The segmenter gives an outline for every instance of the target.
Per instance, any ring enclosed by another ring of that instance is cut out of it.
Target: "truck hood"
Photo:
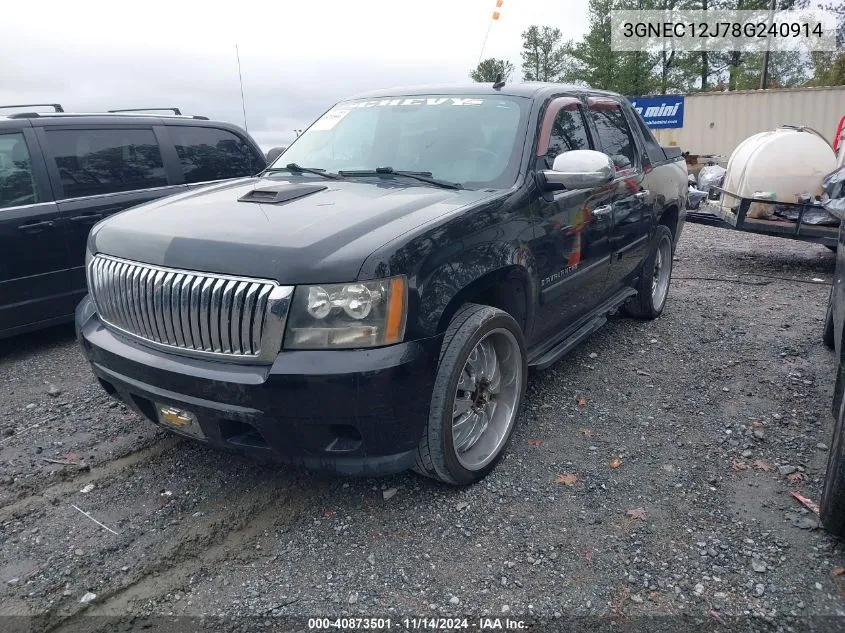
[[[282,284],[341,282],[355,280],[365,258],[383,244],[422,224],[494,195],[492,191],[451,190],[413,183],[403,178],[371,178],[336,182],[316,177],[275,174],[208,186],[138,206],[96,224],[89,237],[89,251],[160,266],[278,280]],[[283,201],[277,203],[241,201],[241,197],[254,195],[253,190],[274,190]],[[303,184],[319,191],[302,191]]]

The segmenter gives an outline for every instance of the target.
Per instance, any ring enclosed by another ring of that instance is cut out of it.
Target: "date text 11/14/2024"
[[[360,631],[419,630],[527,630],[527,623],[521,620],[504,617],[454,618],[427,618],[423,617],[389,618],[342,617],[338,618],[308,618],[308,629],[314,631],[338,631]]]

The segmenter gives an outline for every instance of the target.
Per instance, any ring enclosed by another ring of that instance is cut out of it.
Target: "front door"
[[[7,334],[29,325],[66,316],[64,309],[68,287],[69,258],[64,236],[64,224],[47,182],[43,161],[31,127],[15,130],[0,130],[0,332]]]
[[[532,342],[539,342],[562,334],[573,327],[601,302],[605,295],[611,248],[610,239],[612,220],[613,187],[602,187],[594,190],[544,192],[540,194],[538,224],[532,247],[538,269],[540,302]],[[548,104],[540,128],[535,169],[551,169],[555,156],[568,150],[592,149],[581,103],[576,97],[557,97]]]

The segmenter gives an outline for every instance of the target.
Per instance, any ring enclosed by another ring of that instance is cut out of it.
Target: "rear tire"
[[[650,320],[658,317],[664,309],[670,285],[673,259],[673,237],[669,228],[663,225],[657,225],[651,252],[644,262],[637,288],[638,292],[623,308],[623,312],[631,317]]]
[[[835,350],[835,338],[833,314],[833,287],[832,287],[828,298],[825,321],[822,337],[824,343],[830,350]]]
[[[493,469],[501,458],[513,432],[519,407],[525,392],[527,369],[523,334],[517,322],[506,312],[487,306],[468,304],[460,309],[451,320],[444,337],[433,390],[428,423],[418,446],[416,463],[413,469],[419,473],[453,485],[466,485],[479,481]]]
[[[820,517],[822,525],[830,532],[838,536],[845,536],[845,430],[842,426],[845,426],[843,406],[845,406],[845,398],[843,398],[839,408],[838,414],[834,422],[834,430],[829,452],[827,469],[820,504]],[[842,379],[837,381],[836,389],[843,389]]]

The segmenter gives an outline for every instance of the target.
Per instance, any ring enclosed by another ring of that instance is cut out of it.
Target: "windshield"
[[[365,170],[388,166],[398,171],[430,172],[432,177],[474,188],[511,186],[516,178],[524,133],[520,134],[531,101],[521,97],[424,95],[411,97],[397,97],[341,102],[326,113],[298,138],[274,163],[273,167],[280,168],[292,163],[306,167],[323,169],[331,172]]]

